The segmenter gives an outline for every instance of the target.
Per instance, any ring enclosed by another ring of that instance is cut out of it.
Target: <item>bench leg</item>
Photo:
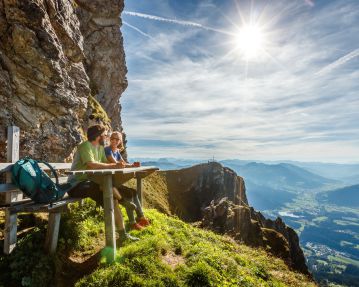
[[[137,180],[137,194],[139,198],[141,205],[144,203],[141,201],[143,201],[142,186],[142,177],[139,177],[138,175]]]
[[[4,241],[4,253],[6,254],[10,254],[15,247],[16,246],[17,236],[17,213],[11,213],[7,208],[5,211],[5,220]]]
[[[59,229],[61,216],[61,212],[49,212],[49,217],[47,231],[45,243],[45,250],[50,254],[51,254],[55,253],[57,245],[58,239]]]

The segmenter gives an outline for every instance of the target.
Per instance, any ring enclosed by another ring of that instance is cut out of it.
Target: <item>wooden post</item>
[[[116,255],[116,246],[115,229],[114,210],[114,206],[112,186],[112,174],[107,174],[109,175],[104,175],[103,192],[104,209],[105,223],[105,230],[107,253],[106,251],[107,258],[109,262],[114,262]]]
[[[61,212],[50,212],[49,215],[47,231],[45,243],[45,250],[50,254],[51,254],[55,253],[58,241],[59,228],[60,226]]]
[[[4,250],[3,250],[5,254],[10,254],[16,245],[17,237],[17,213],[10,212],[10,209],[5,209],[5,217],[4,240]],[[15,126],[8,127],[7,142],[7,162],[16,162],[19,158],[19,145],[20,129]],[[6,204],[14,202],[22,199],[22,192],[7,192],[5,195],[5,202]],[[11,172],[6,172],[6,182],[11,184]]]
[[[7,207],[5,210],[5,218],[4,239],[4,254],[10,254],[15,247],[16,246],[17,238],[17,213],[12,213]]]
[[[143,201],[142,186],[142,177],[139,175],[136,176],[137,180],[137,194],[139,198],[141,205],[143,204],[142,199]]]
[[[19,151],[20,133],[20,129],[16,126],[10,126],[9,128],[8,126],[7,141],[7,162],[15,163],[15,162],[19,160]],[[23,199],[23,195],[21,191],[17,191],[19,192],[10,192],[6,193],[5,198],[5,202],[6,204],[10,204],[13,202],[15,202]],[[6,181],[7,183],[11,183],[11,172],[7,172],[6,175]]]

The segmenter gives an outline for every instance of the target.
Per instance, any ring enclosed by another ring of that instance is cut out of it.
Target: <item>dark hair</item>
[[[90,127],[89,127],[87,131],[87,135],[88,141],[93,141],[104,132],[106,131],[106,128],[102,125],[94,125]]]

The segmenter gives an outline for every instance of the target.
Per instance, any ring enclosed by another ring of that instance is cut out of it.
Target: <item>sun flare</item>
[[[253,59],[258,56],[259,56],[264,47],[265,43],[265,39],[264,34],[260,28],[260,27],[252,25],[248,25],[241,28],[235,38],[236,45],[237,49],[241,52],[245,59],[249,60]]]

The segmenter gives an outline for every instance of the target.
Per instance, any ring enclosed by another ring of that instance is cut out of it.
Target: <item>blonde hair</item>
[[[110,139],[117,135],[118,135],[119,138],[121,138],[121,142],[117,147],[121,153],[124,149],[123,140],[122,133],[118,131],[115,131],[111,133]]]

